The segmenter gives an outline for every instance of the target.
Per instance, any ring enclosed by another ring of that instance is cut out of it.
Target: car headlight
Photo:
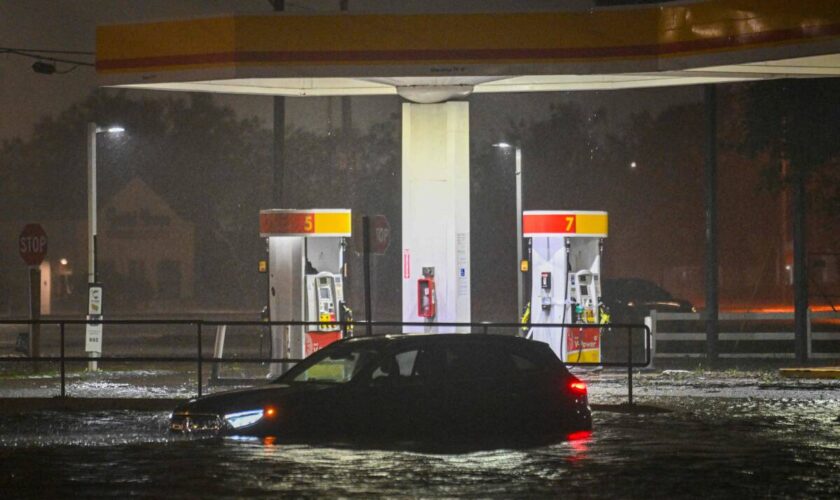
[[[263,416],[264,412],[261,408],[257,410],[251,410],[227,414],[224,415],[224,421],[234,428],[242,428],[253,424],[260,420]]]

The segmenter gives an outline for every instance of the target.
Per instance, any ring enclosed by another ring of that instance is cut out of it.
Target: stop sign
[[[390,226],[387,218],[383,215],[376,215],[371,218],[371,251],[376,254],[384,254],[390,243]]]
[[[27,224],[23,229],[19,237],[19,254],[28,266],[37,266],[41,264],[47,252],[47,236],[43,228],[38,224]]]

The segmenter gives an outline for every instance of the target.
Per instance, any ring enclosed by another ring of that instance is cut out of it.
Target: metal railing
[[[59,335],[59,356],[0,356],[0,362],[32,363],[35,368],[40,362],[59,363],[60,397],[66,397],[66,363],[99,362],[139,363],[195,363],[196,368],[197,396],[201,397],[203,393],[204,363],[281,363],[294,364],[302,359],[269,356],[265,357],[238,357],[234,359],[204,355],[203,335],[207,327],[220,326],[258,326],[262,328],[331,325],[340,327],[343,332],[365,330],[365,336],[375,335],[376,331],[399,329],[385,334],[423,333],[419,332],[405,332],[405,328],[436,328],[438,333],[455,333],[490,334],[492,330],[506,330],[519,334],[522,324],[485,322],[471,323],[458,322],[442,323],[371,321],[341,322],[265,321],[232,321],[189,319],[63,319],[15,320],[0,320],[0,325],[58,325]],[[85,325],[89,324],[142,326],[146,325],[185,326],[195,328],[195,356],[66,356],[66,330],[68,325]],[[632,369],[646,367],[651,365],[651,330],[645,325],[633,324],[590,325],[559,323],[536,323],[528,325],[533,328],[561,329],[561,344],[565,342],[566,329],[579,329],[596,328],[613,331],[627,329],[627,362],[606,361],[596,362],[564,362],[570,366],[626,367],[628,379],[628,402],[633,405],[632,378]],[[644,331],[644,361],[634,361],[633,349],[633,329]]]
[[[794,317],[793,312],[724,312],[719,315],[719,321],[729,324],[721,328],[718,338],[721,343],[729,347],[718,354],[721,359],[795,359],[794,346],[795,334],[792,330]],[[652,333],[653,343],[653,355],[655,359],[705,358],[706,333],[702,331],[703,313],[665,313],[652,310],[645,321]],[[808,359],[840,359],[840,350],[836,349],[840,342],[840,331],[814,331],[815,320],[840,322],[840,313],[831,311],[809,311],[807,315],[806,346]],[[734,323],[742,330],[748,323],[754,331],[727,331]],[[753,348],[745,352],[737,347],[740,342]],[[835,350],[820,350],[833,345]]]

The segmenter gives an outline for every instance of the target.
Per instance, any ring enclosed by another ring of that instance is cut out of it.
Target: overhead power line
[[[52,51],[12,48],[0,47],[0,54],[7,54],[20,56],[43,61],[47,61],[70,64],[78,66],[87,66],[92,67],[96,65],[91,62],[72,59],[61,58],[44,55],[45,53],[62,54],[76,54],[80,55],[84,54],[89,55],[94,55],[91,53],[83,53],[75,51]]]
[[[76,51],[66,50],[44,49],[23,48],[17,47],[0,47],[0,51],[19,51],[33,53],[45,53],[75,55],[95,55],[95,52],[89,51]]]

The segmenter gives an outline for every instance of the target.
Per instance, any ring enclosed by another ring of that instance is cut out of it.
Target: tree
[[[186,97],[147,98],[128,91],[98,90],[82,102],[73,105],[55,118],[45,117],[36,126],[31,139],[5,142],[0,150],[3,178],[1,203],[4,213],[21,220],[84,221],[87,211],[85,131],[87,122],[123,125],[127,132],[120,138],[100,137],[98,144],[98,186],[100,207],[130,179],[139,176],[182,217],[196,226],[195,272],[202,277],[195,291],[205,304],[222,303],[234,306],[248,304],[257,309],[264,293],[254,270],[264,248],[258,234],[258,210],[270,204],[270,132],[262,128],[256,119],[239,119],[231,109],[216,105],[209,94],[191,94]]]
[[[836,170],[840,155],[840,83],[837,79],[790,79],[780,81],[749,84],[739,96],[741,110],[737,137],[740,151],[764,162],[765,187],[775,192],[788,187],[800,176],[807,181],[821,180],[828,181],[827,185],[822,182],[809,186],[812,194],[823,203],[814,208],[827,209],[837,206],[838,200],[834,199],[838,190]],[[790,167],[785,172],[781,168],[781,160],[788,160]],[[824,210],[839,217],[840,211]]]
[[[840,152],[840,87],[835,79],[791,79],[782,81],[752,85],[743,95],[744,109],[742,125],[742,149],[755,157],[763,153],[767,161],[765,168],[765,178],[769,187],[776,190],[786,187],[792,192],[793,220],[793,250],[796,351],[797,360],[803,363],[807,358],[807,341],[808,277],[806,243],[806,214],[808,210],[808,185],[810,180],[819,179],[826,183],[819,187],[820,199],[829,207],[838,205],[832,198],[838,193],[836,169]]]

